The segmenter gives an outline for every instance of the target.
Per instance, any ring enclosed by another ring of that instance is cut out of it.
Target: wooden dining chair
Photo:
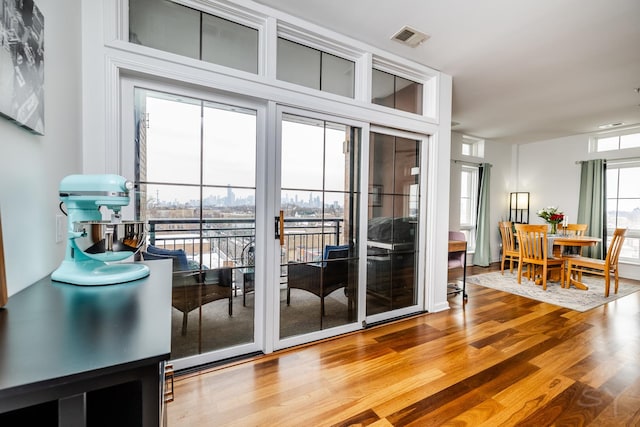
[[[579,282],[581,278],[580,274],[585,273],[603,276],[605,280],[605,297],[608,297],[610,292],[610,275],[614,274],[614,293],[618,293],[618,281],[619,277],[618,268],[618,261],[623,242],[624,242],[626,230],[624,227],[615,229],[613,237],[604,260],[580,256],[567,258],[567,270],[568,284]],[[576,273],[580,276],[573,278]]]
[[[516,224],[515,226],[518,238],[519,250],[518,277],[518,282],[520,285],[522,275],[523,265],[527,265],[528,278],[535,280],[539,275],[542,285],[544,291],[547,287],[547,281],[549,272],[556,269],[559,270],[560,279],[560,283],[564,283],[564,260],[560,258],[555,258],[550,255],[547,235],[548,229],[547,225]]]
[[[588,224],[568,224],[560,228],[560,232],[564,235],[571,236],[584,236],[588,227]],[[561,255],[568,255],[572,256],[577,255],[583,255],[584,247],[565,247],[564,250],[565,252]]]
[[[516,246],[513,228],[513,223],[510,221],[502,221],[498,223],[502,241],[501,273],[504,274],[504,267],[507,260],[509,261],[510,272],[513,272],[513,262],[519,262],[519,251]]]
[[[566,227],[562,227],[561,229],[565,234],[570,235],[576,235],[581,236],[585,235],[588,225],[586,224],[567,224]]]

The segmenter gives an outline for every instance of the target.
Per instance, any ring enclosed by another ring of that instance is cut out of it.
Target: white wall
[[[451,145],[451,159],[463,162],[480,163],[491,163],[490,212],[490,223],[496,226],[490,243],[491,261],[495,262],[500,260],[500,247],[501,241],[497,222],[508,219],[508,197],[510,191],[515,191],[515,182],[512,176],[512,146],[485,140],[484,151],[484,158],[471,157],[461,155],[462,133],[452,132]],[[460,211],[459,207],[460,189],[460,172],[462,164],[451,161],[450,178],[449,230],[458,231],[459,226]],[[473,263],[472,254],[469,258],[469,264]]]
[[[45,21],[45,136],[35,135],[0,117],[0,204],[8,292],[10,296],[50,273],[58,266],[64,256],[64,243],[55,243],[55,218],[59,211],[57,190],[60,179],[69,173],[76,173],[81,170],[80,111],[81,88],[80,23],[81,0],[39,0],[35,3],[43,13]]]
[[[549,206],[556,206],[567,215],[569,222],[577,222],[577,216],[580,180],[580,165],[577,161],[588,160],[598,158],[609,158],[636,157],[640,156],[640,150],[627,150],[623,153],[617,152],[589,153],[589,135],[585,134],[515,146],[518,151],[517,160],[517,175],[518,187],[520,191],[527,191],[531,192],[530,223],[535,224],[544,224],[543,220],[535,215],[539,209]],[[620,274],[624,277],[636,279],[640,276],[640,267],[620,263]]]
[[[567,216],[569,222],[576,222],[580,181],[580,164],[576,164],[576,160],[585,160],[588,138],[586,142],[584,136],[574,136],[565,138],[522,145],[518,146],[519,155],[518,168],[518,181],[519,191],[530,191],[530,215],[529,224],[544,224],[543,220],[536,215],[537,210],[550,206],[556,206]],[[582,145],[586,146],[582,150]]]

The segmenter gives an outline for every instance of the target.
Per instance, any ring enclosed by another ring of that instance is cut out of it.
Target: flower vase
[[[550,234],[556,234],[557,232],[557,223],[550,223],[551,227],[551,229]]]

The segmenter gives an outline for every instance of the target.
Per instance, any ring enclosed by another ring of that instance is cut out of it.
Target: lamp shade
[[[509,202],[510,206],[510,214],[509,216],[511,221],[523,223],[528,223],[529,210],[529,206],[530,192],[510,192],[510,198]]]
[[[516,193],[517,195],[517,204],[516,202],[517,209],[528,209],[529,207],[529,193]]]

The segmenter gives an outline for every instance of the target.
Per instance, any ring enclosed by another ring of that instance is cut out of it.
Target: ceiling
[[[622,122],[626,125],[640,124],[640,94],[634,89],[640,87],[640,0],[403,0],[255,0],[261,3],[389,52],[441,71],[453,77],[452,129],[472,136],[508,143],[525,143],[597,131],[599,125]],[[389,38],[406,25],[431,36],[428,40],[416,48],[410,48]]]

